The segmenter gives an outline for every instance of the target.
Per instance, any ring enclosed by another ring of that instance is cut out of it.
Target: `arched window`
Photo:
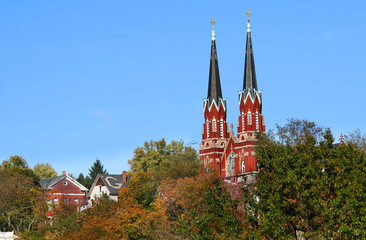
[[[226,177],[235,175],[235,154],[232,152],[229,156],[227,160],[226,167]]]
[[[244,133],[245,129],[245,122],[244,118],[245,120],[244,112],[241,113],[242,117],[242,130]]]
[[[259,122],[258,115],[258,111],[256,111],[255,115],[256,127],[256,131],[259,131]]]
[[[245,161],[243,159],[242,164],[242,173],[245,173]]]
[[[207,127],[207,138],[209,138],[209,122],[208,118],[206,123]]]
[[[252,114],[250,110],[249,110],[247,114],[247,119],[248,125],[252,125]]]
[[[216,132],[217,130],[216,124],[216,120],[217,119],[213,118],[212,123],[213,132]]]
[[[224,136],[223,131],[224,133],[223,126],[223,120],[221,117],[220,122],[220,137],[223,138]]]

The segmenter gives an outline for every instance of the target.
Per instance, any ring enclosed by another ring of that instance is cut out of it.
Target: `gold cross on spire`
[[[251,21],[249,19],[251,14],[252,13],[248,10],[246,14],[248,18],[248,21]]]
[[[215,21],[213,17],[211,21],[212,29],[213,31],[214,29],[214,27]]]

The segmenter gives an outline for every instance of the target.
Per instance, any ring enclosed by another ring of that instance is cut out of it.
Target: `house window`
[[[207,118],[207,124],[206,122],[207,128],[207,138],[209,138],[209,121]]]
[[[74,201],[76,205],[79,203],[78,199],[76,198],[75,197]]]
[[[69,204],[69,200],[70,199],[66,198],[65,197],[64,202],[67,206]]]
[[[242,164],[242,173],[245,173],[245,161],[243,159]]]
[[[67,182],[66,181],[62,184],[65,186],[67,186]]]
[[[48,199],[47,202],[48,205],[51,205],[52,203],[52,199]]]
[[[103,186],[99,185],[99,190],[100,194],[102,191],[102,187]]]
[[[212,123],[213,132],[216,132],[216,120],[217,119],[213,118]]]
[[[247,121],[248,123],[246,124],[251,125],[252,125],[252,114],[250,110],[249,110],[247,114]]]
[[[256,111],[255,115],[256,127],[256,131],[259,131],[259,122],[258,115],[258,111]]]
[[[223,130],[223,120],[221,117],[220,122],[220,137],[223,138],[224,137]]]
[[[54,198],[54,204],[57,205],[58,205],[58,198]]]
[[[242,117],[242,130],[244,133],[245,129],[245,123],[244,118],[245,120],[244,112],[241,113]]]

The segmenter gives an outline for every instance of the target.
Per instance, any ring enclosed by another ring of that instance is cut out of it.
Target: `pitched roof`
[[[87,191],[88,189],[74,179],[67,175],[63,175],[54,177],[51,178],[41,179],[40,182],[42,188],[46,189],[50,189],[59,182],[65,179],[73,183],[83,191]]]
[[[51,189],[52,187],[53,186],[60,181],[66,178],[66,175],[62,175],[64,176],[58,176],[44,179],[40,179],[40,183],[42,188],[47,189]]]

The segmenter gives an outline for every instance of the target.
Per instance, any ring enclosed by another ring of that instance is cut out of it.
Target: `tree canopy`
[[[162,179],[167,177],[176,178],[198,176],[200,163],[196,150],[189,146],[185,146],[183,141],[172,141],[168,145],[164,138],[158,141],[145,142],[143,147],[137,147],[134,151],[134,155],[132,159],[128,161],[131,167],[132,173],[141,172],[152,172],[154,176]]]
[[[41,229],[46,219],[46,200],[43,191],[41,191],[40,187],[35,184],[32,178],[28,177],[10,169],[3,170],[0,170],[0,231],[13,231],[16,233],[21,232],[27,232],[37,227]]]
[[[7,160],[4,160],[0,166],[0,169],[15,169],[13,168],[27,169],[28,167],[28,165],[26,161],[23,157],[16,155],[12,156]]]
[[[4,160],[0,166],[0,169],[7,170],[13,172],[17,172],[17,173],[27,177],[31,178],[36,185],[40,186],[40,180],[39,176],[34,173],[32,169],[29,168],[27,163],[25,159],[24,158],[17,155],[13,155],[15,156],[11,156],[8,160]]]
[[[352,145],[340,145],[335,149],[330,143],[334,138],[329,131],[310,131],[315,124],[308,122],[300,123],[301,132],[308,133],[299,137],[295,134],[296,141],[278,141],[265,135],[259,135],[256,150],[256,155],[261,167],[256,186],[253,190],[243,189],[244,204],[247,214],[246,221],[250,226],[250,237],[254,239],[260,238],[273,239],[362,239],[366,238],[366,204],[364,200],[366,196],[366,155]],[[292,135],[292,125],[289,134]],[[283,131],[279,131],[280,136]]]
[[[56,177],[57,175],[57,173],[51,165],[47,163],[46,164],[42,163],[37,163],[33,168],[33,172],[41,179],[49,178],[52,177]]]

